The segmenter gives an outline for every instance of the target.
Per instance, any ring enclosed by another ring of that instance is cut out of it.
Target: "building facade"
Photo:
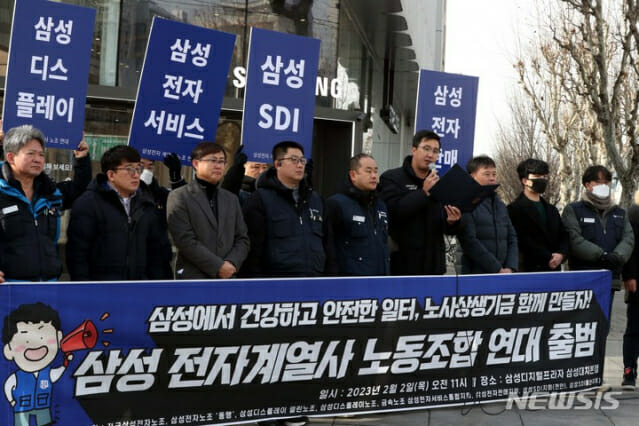
[[[445,18],[445,0],[63,0],[67,3],[95,8],[97,12],[92,51],[85,125],[87,142],[91,145],[93,158],[99,159],[102,152],[115,144],[126,143],[147,41],[153,16],[158,16],[231,33],[237,36],[216,138],[233,153],[239,145],[250,27],[255,27],[318,38],[321,42],[317,85],[313,153],[317,186],[324,195],[332,193],[336,182],[345,175],[349,156],[362,151],[373,153],[382,170],[398,166],[409,151],[413,132],[418,72],[420,68],[443,71]],[[0,0],[0,78],[4,84],[14,0]],[[67,176],[70,152],[51,150],[47,158],[52,175],[58,179]]]

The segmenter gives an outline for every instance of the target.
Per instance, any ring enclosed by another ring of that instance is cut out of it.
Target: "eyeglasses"
[[[220,166],[224,166],[227,163],[226,160],[222,159],[200,159],[199,161],[212,163],[212,164]]]
[[[306,165],[307,161],[305,158],[301,157],[285,157],[280,159],[281,160],[288,160],[296,164]]]
[[[125,170],[131,177],[135,176],[135,174],[141,175],[141,174],[144,169],[142,166],[125,166],[127,167],[123,167],[114,169],[115,170]]]
[[[439,155],[441,151],[437,148],[431,148],[431,147],[427,145],[424,145],[419,148],[422,150],[426,153],[432,153],[436,155]]]

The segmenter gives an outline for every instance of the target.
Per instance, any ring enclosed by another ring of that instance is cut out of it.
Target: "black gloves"
[[[234,156],[233,166],[244,166],[248,160],[248,158],[246,154],[242,152],[243,150],[244,145],[240,145]]]
[[[618,255],[614,253],[609,253],[605,252],[601,255],[600,260],[607,269],[616,270],[620,269],[625,263],[622,258]]]
[[[243,148],[242,144],[236,152],[234,156],[234,162],[227,172],[222,183],[222,188],[223,188],[237,195],[239,195],[241,189],[245,171],[245,164],[247,161],[247,155],[242,152]]]
[[[181,164],[179,159],[176,153],[172,153],[166,155],[163,161],[164,165],[169,169],[169,176],[171,182],[176,182],[182,180],[181,171]]]

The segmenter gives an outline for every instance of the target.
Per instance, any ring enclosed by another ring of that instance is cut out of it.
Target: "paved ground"
[[[639,391],[625,391],[615,396],[619,403],[619,408],[613,409],[535,410],[519,408],[505,410],[505,403],[489,404],[472,407],[422,410],[391,414],[359,416],[354,417],[316,418],[311,419],[311,425],[411,425],[470,425],[474,426],[521,425],[577,425],[581,426],[598,425],[630,425],[635,426],[639,424]],[[609,385],[613,392],[621,391],[620,386],[623,366],[622,359],[622,338],[625,325],[625,306],[622,292],[616,294],[614,302],[611,329],[608,339],[604,372],[604,382]],[[610,406],[605,403],[601,406]]]

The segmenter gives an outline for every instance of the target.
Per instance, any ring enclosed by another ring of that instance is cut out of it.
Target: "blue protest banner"
[[[458,163],[464,168],[473,155],[478,83],[478,77],[467,76],[426,70],[420,70],[415,125],[415,131],[422,130],[431,130],[437,133],[441,138],[442,151],[436,164],[441,176],[454,164]]]
[[[56,425],[105,425],[125,421],[137,424],[226,424],[303,415],[325,416],[352,413],[380,412],[489,402],[533,392],[573,392],[600,386],[602,381],[612,276],[609,271],[581,272],[460,276],[433,276],[91,283],[12,283],[0,285],[0,317],[3,321],[3,355],[0,359],[0,377],[5,391],[0,406],[0,424],[13,424],[14,416],[50,416]],[[35,386],[32,373],[38,371],[39,388]]]
[[[167,153],[176,152],[184,165],[190,165],[190,152],[201,141],[214,141],[235,39],[235,35],[155,17],[151,29],[131,126],[129,144],[139,150],[142,157],[160,161]]]
[[[313,121],[315,106],[315,92],[319,55],[320,41],[316,39],[265,30],[252,27],[250,40],[246,90],[244,100],[244,111],[242,127],[242,143],[249,160],[260,162],[272,162],[271,150],[276,143],[286,140],[296,141],[304,147],[305,154],[310,157],[313,137]]]
[[[85,107],[95,15],[94,9],[41,0],[17,0],[15,5],[9,53],[3,110],[3,126],[5,130],[23,124],[31,124],[44,132],[48,147],[74,149],[81,140],[84,124]]]

